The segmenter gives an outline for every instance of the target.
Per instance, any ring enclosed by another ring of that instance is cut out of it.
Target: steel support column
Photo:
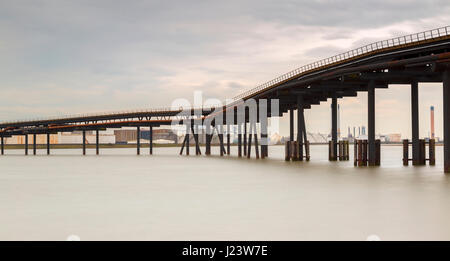
[[[290,109],[289,118],[290,116],[290,141],[294,141],[294,110],[292,109]]]
[[[25,155],[28,155],[28,134],[25,134]]]
[[[33,155],[36,155],[36,134],[33,134]]]
[[[153,128],[154,127],[150,126],[149,133],[149,152],[151,156],[153,153]]]
[[[443,108],[444,136],[444,169],[445,173],[450,173],[450,68],[447,68],[443,76]]]
[[[242,128],[240,127],[242,127],[240,123],[238,123],[238,157],[242,157],[242,132],[241,134]]]
[[[97,128],[96,133],[96,155],[99,155],[99,131]]]
[[[0,151],[1,149],[1,155],[4,155],[4,138],[5,137],[1,136],[1,142],[0,147],[1,145]]]
[[[140,155],[140,126],[137,126],[137,133],[136,131],[137,135],[137,140],[136,140],[137,142],[136,146],[137,150],[137,155]]]
[[[299,155],[298,153],[298,159],[301,161],[303,161],[303,126],[302,128],[303,120],[303,113],[304,109],[303,104],[303,97],[302,95],[298,95],[297,98],[297,143]]]
[[[243,122],[244,128],[244,136],[243,151],[244,156],[248,155],[247,154],[247,124],[244,118],[244,124]]]
[[[333,149],[332,147],[333,155],[334,158],[330,159],[332,160],[337,160],[337,143],[338,139],[337,134],[337,98],[335,92],[333,95],[331,107],[332,111],[332,126],[331,131],[332,141]]]
[[[227,124],[227,155],[230,155],[230,125]]]
[[[261,118],[260,117],[261,129],[261,158],[269,157],[268,156],[268,141],[267,120],[267,116],[265,119]]]
[[[50,155],[50,133],[48,133],[46,134],[47,138],[46,140],[47,144],[47,155]]]
[[[368,87],[368,156],[369,166],[375,166],[376,164],[376,156],[375,135],[375,85],[373,81],[370,81]]]
[[[86,132],[84,129],[82,132],[82,151],[83,155],[86,155]]]
[[[190,132],[189,126],[190,125],[186,124],[186,136],[185,134],[186,140],[186,155],[189,155],[190,151],[189,152],[190,138],[189,132]]]
[[[414,80],[411,84],[411,112],[412,134],[412,151],[413,165],[420,165],[420,155],[419,132],[419,110],[418,87],[418,82]]]

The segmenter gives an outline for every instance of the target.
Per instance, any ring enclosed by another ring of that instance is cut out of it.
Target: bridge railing
[[[324,66],[336,63],[378,50],[387,49],[393,47],[397,47],[402,45],[414,43],[447,36],[450,34],[450,26],[448,26],[417,33],[380,41],[369,44],[337,55],[314,62],[306,65],[284,74],[276,78],[238,95],[233,98],[235,100],[243,99],[260,91],[268,88],[290,79],[297,77],[306,72],[311,71]]]
[[[117,111],[102,112],[90,113],[84,113],[65,115],[59,115],[55,116],[34,118],[18,120],[10,121],[4,121],[0,122],[0,124],[12,124],[23,123],[44,121],[61,120],[67,120],[81,118],[97,117],[121,115],[141,113],[176,112],[180,112],[184,110],[210,110],[223,105],[207,105],[209,106],[187,107],[181,107],[177,108],[169,107],[165,107],[146,109],[140,109]]]

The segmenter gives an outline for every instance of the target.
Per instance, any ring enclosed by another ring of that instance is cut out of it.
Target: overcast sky
[[[78,113],[168,106],[177,98],[192,98],[195,90],[203,91],[205,98],[225,99],[303,65],[374,41],[433,28],[450,25],[450,1],[444,1],[255,1],[40,1],[0,0],[0,120],[6,120]],[[401,133],[405,136],[410,135],[409,86],[393,86],[387,90],[378,91],[376,96],[377,114],[376,133]],[[437,135],[442,134],[442,84],[420,84],[421,137],[429,134],[429,105],[436,105]],[[341,130],[349,126],[366,125],[366,95],[362,93],[357,97],[341,100]],[[330,111],[328,102],[307,111],[308,131],[327,133],[330,127]],[[282,134],[288,134],[283,123]]]

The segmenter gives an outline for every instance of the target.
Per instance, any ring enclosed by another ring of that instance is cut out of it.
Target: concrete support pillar
[[[154,127],[150,126],[149,133],[149,154],[152,155],[153,153],[153,128]]]
[[[136,141],[137,143],[136,142],[137,155],[140,155],[140,126],[137,126],[137,137]]]
[[[83,155],[86,155],[86,132],[84,129],[82,132],[82,151]]]
[[[419,113],[418,86],[418,82],[414,80],[411,84],[411,112],[412,134],[412,153],[413,165],[420,165],[420,155],[419,132]]]
[[[338,160],[336,159],[337,153],[337,143],[338,139],[337,132],[337,98],[335,93],[332,98],[332,102],[331,106],[332,112],[332,126],[331,131],[332,141],[332,145],[333,147],[331,148],[333,153],[333,158],[330,159],[333,160]]]
[[[28,134],[25,134],[25,155],[28,155]]]
[[[450,173],[450,68],[447,68],[443,76],[443,108],[444,136],[443,134],[444,142],[444,169],[445,173]]]
[[[46,134],[47,138],[46,140],[47,144],[47,155],[50,155],[50,133],[48,133]]]
[[[369,166],[375,166],[376,164],[376,156],[375,135],[375,85],[373,81],[371,81],[370,83],[369,81],[368,92],[368,156]]]
[[[36,134],[33,134],[33,155],[36,155],[36,149],[37,151],[36,145],[37,147],[36,140]]]
[[[96,133],[96,155],[99,155],[99,131],[97,128]]]

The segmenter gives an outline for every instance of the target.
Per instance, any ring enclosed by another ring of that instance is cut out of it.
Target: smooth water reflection
[[[265,160],[237,158],[237,147],[232,147],[232,156],[218,157],[218,147],[213,148],[214,157],[195,156],[191,146],[191,156],[178,156],[179,148],[154,148],[154,156],[148,156],[148,148],[141,148],[141,156],[136,156],[136,149],[102,149],[100,156],[93,155],[95,150],[88,149],[88,156],[81,156],[81,150],[52,150],[53,155],[23,156],[23,150],[6,150],[7,155],[0,157],[0,240],[64,240],[71,235],[77,235],[83,240],[364,240],[371,235],[376,235],[383,240],[450,240],[450,189],[449,176],[442,173],[442,147],[437,147],[437,166],[403,167],[401,162],[402,150],[401,146],[382,146],[382,167],[367,168],[354,168],[352,158],[346,162],[327,162],[327,146],[311,146],[312,161],[308,162],[284,162],[284,147],[272,145],[269,149],[270,158]],[[45,150],[38,150],[39,154],[45,154]]]

